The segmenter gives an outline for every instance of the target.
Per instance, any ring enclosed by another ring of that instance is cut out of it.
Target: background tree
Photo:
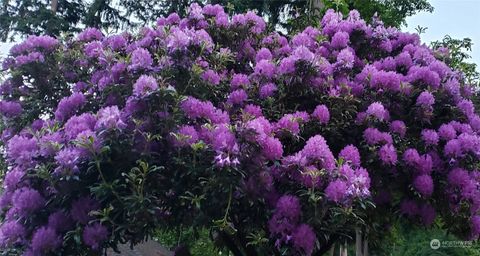
[[[432,11],[433,7],[425,0],[255,0],[251,1],[233,0],[203,0],[199,1],[185,0],[172,1],[166,0],[157,1],[141,0],[127,0],[123,1],[109,0],[96,0],[92,1],[72,0],[2,0],[0,11],[0,37],[1,41],[14,40],[15,36],[23,36],[31,34],[45,34],[57,36],[64,32],[69,33],[75,32],[84,27],[91,27],[102,28],[106,30],[114,30],[139,27],[153,22],[159,17],[176,11],[181,15],[185,14],[189,5],[193,2],[220,4],[227,6],[229,14],[240,13],[250,10],[257,10],[259,14],[267,18],[272,27],[280,25],[285,27],[289,30],[315,24],[319,21],[319,16],[329,7],[345,13],[352,9],[357,9],[366,20],[376,14],[382,18],[386,25],[397,27],[405,23],[405,18],[421,11]],[[317,9],[323,7],[321,11]]]

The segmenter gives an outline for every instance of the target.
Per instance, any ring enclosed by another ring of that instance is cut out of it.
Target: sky
[[[472,58],[469,62],[473,62],[480,66],[480,0],[430,0],[431,5],[436,9],[432,13],[422,12],[407,18],[407,22],[408,26],[402,28],[403,31],[416,32],[415,28],[418,26],[427,27],[426,33],[421,34],[422,41],[428,44],[432,41],[441,40],[447,34],[454,38],[460,39],[468,37],[472,39],[473,45],[471,54]]]
[[[447,34],[455,38],[463,38],[468,37],[472,39],[473,45],[471,54],[472,58],[471,62],[476,62],[480,67],[480,0],[430,0],[430,2],[435,9],[433,13],[423,12],[417,14],[411,17],[407,18],[407,22],[408,26],[402,28],[403,31],[416,32],[415,28],[419,26],[427,28],[426,32],[421,35],[422,41],[428,44],[432,41],[440,40]],[[5,57],[13,43],[4,43],[0,42],[0,57]]]

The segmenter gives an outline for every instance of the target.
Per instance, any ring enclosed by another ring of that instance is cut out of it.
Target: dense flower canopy
[[[448,49],[434,51],[421,43],[418,35],[385,27],[378,19],[367,25],[354,10],[346,17],[331,10],[326,13],[319,28],[310,27],[289,37],[267,32],[264,20],[252,12],[229,17],[219,5],[201,7],[194,3],[185,19],[174,13],[136,34],[125,33],[107,36],[92,27],[73,38],[62,41],[46,36],[32,36],[12,49],[2,66],[9,78],[1,85],[0,113],[4,116],[2,138],[8,170],[4,179],[0,205],[3,221],[0,227],[0,246],[16,254],[43,255],[59,252],[66,254],[90,255],[125,242],[138,243],[157,229],[185,225],[212,228],[230,250],[236,244],[249,254],[314,254],[328,249],[332,241],[352,232],[356,227],[385,228],[392,218],[403,216],[414,223],[430,226],[438,216],[455,233],[474,240],[480,236],[480,119],[471,100],[475,92],[464,80],[462,74],[448,67]]]

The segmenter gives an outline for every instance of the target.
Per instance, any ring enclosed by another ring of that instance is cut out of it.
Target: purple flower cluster
[[[133,86],[133,95],[138,97],[142,97],[148,95],[148,93],[152,92],[158,89],[158,85],[156,79],[153,77],[146,75],[142,75],[135,83]]]
[[[384,206],[429,226],[438,214],[470,234],[474,238],[480,237],[480,173],[476,167],[480,156],[480,119],[472,99],[475,92],[460,72],[451,69],[443,60],[449,53],[444,49],[431,50],[421,42],[419,36],[384,27],[378,19],[367,25],[355,10],[344,16],[329,9],[322,19],[319,28],[309,27],[297,34],[286,37],[266,31],[266,22],[253,12],[237,14],[230,18],[221,6],[192,4],[184,19],[175,13],[160,18],[155,26],[142,28],[137,34],[124,33],[105,37],[98,29],[87,28],[72,41],[64,43],[47,36],[32,36],[12,49],[3,66],[8,73],[6,81],[0,86],[3,142],[7,167],[0,203],[0,214],[6,218],[0,226],[0,248],[24,248],[25,255],[41,255],[61,251],[63,246],[72,244],[68,232],[81,232],[81,242],[87,252],[100,251],[117,240],[117,228],[91,214],[115,204],[113,211],[121,211],[112,193],[92,193],[106,180],[127,186],[123,173],[134,170],[134,161],[141,159],[151,165],[164,167],[158,182],[149,178],[149,189],[142,192],[155,194],[154,208],[166,211],[146,218],[150,224],[165,216],[183,216],[195,207],[186,203],[179,204],[173,198],[205,189],[206,197],[219,200],[201,200],[202,208],[217,208],[224,203],[216,193],[230,187],[232,191],[229,213],[246,213],[250,208],[265,209],[266,223],[257,219],[233,224],[241,230],[269,230],[268,254],[285,247],[293,254],[312,255],[317,249],[320,224],[333,219],[351,223],[351,216],[333,210],[343,206],[353,213],[384,214]],[[362,209],[355,202],[369,199],[372,193],[377,209]],[[30,78],[45,75],[54,89],[43,90],[46,82]],[[311,211],[322,205],[322,219],[317,221],[318,216]],[[211,226],[213,216],[204,216],[207,221]],[[351,228],[347,223],[342,232]],[[36,222],[24,222],[29,217]]]
[[[59,103],[56,111],[55,112],[55,116],[56,120],[63,121],[65,121],[73,115],[86,103],[86,97],[81,93],[75,93],[70,96],[62,99]]]

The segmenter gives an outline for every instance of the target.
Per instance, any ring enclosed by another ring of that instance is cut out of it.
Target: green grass
[[[431,248],[430,243],[432,239],[437,239],[440,241],[464,241],[450,234],[448,234],[443,230],[434,228],[426,229],[419,228],[404,224],[402,225],[395,225],[392,230],[392,234],[390,238],[385,239],[385,243],[383,245],[378,251],[374,251],[371,255],[405,256],[480,256],[480,247],[478,243],[473,242],[471,247],[452,247],[442,246],[435,250]]]
[[[404,223],[400,223],[393,226],[390,236],[386,237],[379,248],[370,250],[370,256],[458,256],[480,256],[480,245],[474,242],[472,247],[441,247],[434,251],[430,246],[430,242],[433,238],[442,241],[462,241],[462,240],[439,229],[433,228],[429,229],[414,227]],[[174,248],[180,244],[187,245],[190,249],[191,254],[195,256],[224,255],[229,255],[228,251],[222,251],[216,248],[210,239],[208,230],[204,229],[197,232],[191,229],[185,229],[181,232],[174,230],[160,231],[156,234],[155,239],[168,248]],[[350,244],[348,255],[355,255],[354,246]]]
[[[181,231],[173,230],[159,230],[155,237],[156,240],[164,246],[172,250],[179,245],[186,245],[189,247],[190,251],[193,256],[214,255],[229,255],[227,251],[222,251],[216,248],[210,238],[208,230],[204,229],[200,230],[197,232],[190,228],[191,229],[185,229]]]

